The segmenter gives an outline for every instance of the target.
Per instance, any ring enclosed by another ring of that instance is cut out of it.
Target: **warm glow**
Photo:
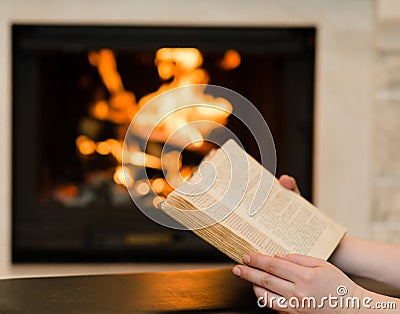
[[[154,61],[161,79],[166,80],[173,79],[169,82],[161,85],[158,90],[143,97],[136,104],[136,96],[131,92],[125,90],[117,67],[117,63],[113,51],[109,49],[104,49],[89,52],[88,57],[90,63],[98,69],[99,74],[110,94],[109,100],[102,99],[93,104],[91,110],[91,115],[100,120],[107,120],[120,125],[128,125],[135,115],[137,111],[153,98],[167,91],[187,85],[207,84],[209,80],[207,72],[202,68],[203,58],[199,50],[195,48],[172,48],[167,47],[158,49]],[[174,132],[191,122],[199,120],[207,120],[216,122],[223,125],[232,110],[231,104],[223,99],[216,99],[210,95],[204,95],[204,86],[200,85],[189,90],[181,89],[165,95],[160,103],[156,105],[157,111],[152,111],[142,117],[137,126],[140,136],[146,136],[146,132],[153,131],[152,136],[157,141],[164,141]],[[189,143],[194,142],[187,147],[190,149],[202,147],[203,140],[218,124],[202,124],[189,126],[175,138],[174,145],[185,146]],[[122,152],[114,146],[111,150],[116,159],[121,160],[116,155]],[[235,51],[228,51],[226,55],[229,60],[234,60]],[[154,129],[158,121],[167,114],[171,115]],[[175,111],[184,105],[196,105],[196,107]],[[200,105],[205,103],[208,107]],[[105,155],[106,150],[102,151]]]
[[[180,171],[176,171],[170,170],[172,171],[167,171],[166,180],[167,184],[168,183],[164,189],[164,194],[168,195],[167,194],[171,191],[168,191],[168,193],[165,193],[165,189],[177,188],[178,187],[191,177],[193,170],[195,169],[189,166],[183,166]]]
[[[118,166],[115,171],[113,176],[114,182],[118,184],[123,185],[126,187],[131,187],[134,182],[134,180],[131,174],[129,169],[127,167],[119,166]]]
[[[220,67],[225,70],[231,70],[236,68],[240,65],[241,61],[241,57],[239,53],[235,50],[227,50],[220,64]]]
[[[150,191],[150,187],[146,182],[142,181],[143,182],[139,182],[135,185],[135,189],[138,194],[143,195],[147,195]]]
[[[122,91],[117,94],[113,95],[110,100],[110,110],[108,120],[109,120],[118,124],[125,124],[130,123],[137,111],[136,100],[135,96],[132,92]]]
[[[148,136],[147,132],[154,131],[149,137],[159,141],[166,141],[169,136],[181,128],[185,126],[179,136],[175,137],[173,144],[182,147],[187,146],[191,141],[196,142],[187,147],[190,149],[202,147],[203,140],[213,129],[217,128],[219,124],[207,123],[186,126],[192,122],[202,120],[213,121],[222,125],[226,124],[227,118],[232,111],[232,106],[227,100],[213,97],[204,93],[205,86],[200,84],[207,84],[209,80],[207,72],[199,66],[202,66],[203,59],[199,50],[195,48],[162,48],[157,51],[155,61],[161,78],[166,79],[172,77],[172,81],[168,83],[162,84],[158,90],[145,96],[139,100],[138,105],[140,109],[150,101],[153,100],[153,109],[139,121],[134,127],[136,132],[142,136]],[[192,85],[192,87],[187,89],[175,89],[187,85]],[[184,105],[190,107],[182,109]],[[155,99],[158,95],[163,95]],[[162,119],[162,123],[158,123]],[[157,126],[155,130],[153,126]]]
[[[162,167],[168,172],[178,172],[180,168],[181,170],[182,164],[182,157],[179,151],[171,151],[162,155]]]
[[[230,103],[224,99],[218,98],[210,105],[211,104],[199,104],[196,108],[197,113],[205,120],[214,121],[218,122],[219,120],[224,119],[228,116],[230,115],[232,108]]]
[[[165,180],[162,178],[157,178],[152,182],[152,186],[155,192],[158,194],[162,193],[164,191],[166,184]]]
[[[132,165],[137,166],[153,168],[157,169],[161,169],[161,161],[159,158],[143,152],[132,152],[129,157],[129,161]]]
[[[193,70],[198,67],[202,64],[203,60],[202,56],[199,50],[195,48],[162,48],[157,51],[155,61],[156,65],[163,62],[170,62],[176,63],[178,70],[189,71]]]
[[[57,198],[62,199],[76,198],[79,194],[79,189],[76,185],[72,184],[67,184],[65,185],[64,185],[55,189],[55,194]]]
[[[159,63],[157,67],[159,75],[161,79],[166,80],[170,79],[174,74],[175,67],[173,63],[169,62],[165,62],[163,61]]]
[[[95,67],[98,65],[99,61],[99,55],[96,51],[92,51],[88,53],[88,59],[90,64]]]
[[[183,130],[185,130],[181,133],[189,138],[190,142],[194,147],[198,147],[202,146],[203,142],[203,138],[201,134],[196,127],[195,127],[191,125],[187,125]]]
[[[154,207],[158,208],[159,204],[164,200],[165,200],[165,197],[160,196],[156,196],[155,198],[154,196],[152,203]]]
[[[118,72],[117,67],[116,61],[113,52],[109,49],[101,49],[98,53],[97,57],[92,56],[89,60],[91,60],[98,68],[99,73],[105,85],[111,94],[117,93],[124,90],[121,78]]]
[[[110,152],[119,163],[122,163],[122,142],[120,142],[114,139],[107,139],[106,142],[109,146],[110,148]]]
[[[100,120],[106,120],[108,117],[109,111],[107,102],[104,100],[100,100],[93,106],[91,110],[94,117]]]
[[[196,150],[201,149],[207,136],[216,128],[221,125],[225,125],[228,117],[232,111],[232,104],[226,100],[205,94],[205,86],[199,84],[209,84],[209,75],[202,66],[203,62],[203,56],[197,48],[176,48],[164,47],[157,51],[154,60],[160,78],[163,82],[158,89],[144,96],[138,102],[133,91],[125,90],[114,52],[109,49],[102,49],[88,52],[88,59],[91,65],[96,68],[101,79],[108,93],[96,95],[89,109],[90,116],[94,119],[111,122],[115,131],[115,138],[110,138],[103,141],[98,141],[97,125],[95,121],[90,126],[90,131],[84,133],[92,134],[93,139],[81,134],[76,140],[76,146],[81,155],[91,155],[96,152],[102,156],[113,155],[118,165],[113,172],[114,183],[129,187],[133,185],[136,193],[143,196],[149,194],[152,188],[156,193],[165,196],[175,187],[181,184],[191,176],[193,168],[186,166],[182,166],[182,156],[178,150],[167,152],[161,156],[163,168],[166,172],[166,179],[158,178],[151,180],[151,184],[146,181],[138,181],[132,168],[122,167],[122,158],[123,150],[128,164],[134,166],[161,169],[161,160],[158,156],[157,150],[146,153],[140,150],[139,145],[135,147],[124,148],[124,138],[127,128],[138,111],[150,101],[154,102],[148,111],[135,121],[134,134],[158,143],[165,143],[169,137],[172,145],[190,150]],[[229,50],[225,54],[220,66],[226,70],[232,69],[240,65],[240,56],[237,51]],[[157,197],[152,200],[155,207],[162,198]],[[192,85],[187,89],[178,89],[187,85]],[[204,121],[210,121],[215,123],[208,123]]]
[[[87,136],[81,135],[76,139],[76,143],[77,147],[81,154],[86,155],[90,155],[94,153],[96,149],[96,144],[91,140],[86,137]]]
[[[185,181],[189,179],[192,174],[193,170],[191,167],[185,166],[181,168],[180,174],[181,178]]]
[[[202,146],[204,142],[203,139],[199,139],[201,140],[197,140],[193,141],[191,145],[192,145],[197,148],[201,147]]]
[[[102,155],[107,155],[109,154],[111,149],[110,150],[110,145],[106,142],[98,142],[96,145],[96,152]]]
[[[179,172],[168,172],[166,176],[166,179],[169,185],[174,189],[178,187],[183,183],[183,179],[180,174]]]
[[[97,52],[93,51],[89,52],[88,57],[90,63],[97,68],[100,76],[104,84],[108,90],[111,96],[109,100],[102,99],[98,101],[92,106],[91,111],[92,116],[100,120],[107,120],[119,124],[129,124],[137,111],[136,98],[133,93],[125,90],[118,70],[114,54],[110,49],[102,49]]]

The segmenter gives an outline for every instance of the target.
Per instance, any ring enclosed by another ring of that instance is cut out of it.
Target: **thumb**
[[[281,185],[288,189],[300,194],[300,192],[297,185],[296,180],[292,177],[288,175],[284,174],[285,175],[280,176],[279,181]]]

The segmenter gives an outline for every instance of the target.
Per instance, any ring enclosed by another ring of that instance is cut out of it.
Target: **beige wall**
[[[372,128],[373,132],[372,141],[373,161],[371,186],[372,190],[371,194],[372,218],[372,237],[381,240],[400,243],[400,1],[390,0],[381,0],[376,3],[375,40],[376,57],[375,62],[374,96]]]
[[[206,25],[307,26],[315,25],[318,30],[317,49],[316,82],[314,181],[315,202],[319,207],[348,228],[350,233],[362,236],[371,236],[371,215],[372,199],[379,199],[380,195],[371,198],[371,187],[374,183],[371,165],[373,124],[381,122],[372,119],[371,113],[375,111],[374,66],[377,53],[374,40],[376,4],[371,0],[258,0],[243,1],[239,0],[168,1],[158,0],[137,1],[127,0],[106,1],[56,0],[51,1],[1,0],[0,5],[0,88],[0,210],[0,276],[19,274],[68,273],[89,270],[84,268],[11,267],[10,262],[10,133],[11,88],[10,79],[10,27],[13,22],[24,23],[74,23],[186,25]],[[382,7],[381,12],[392,12]],[[105,268],[97,268],[100,272]],[[163,267],[170,268],[170,264]]]

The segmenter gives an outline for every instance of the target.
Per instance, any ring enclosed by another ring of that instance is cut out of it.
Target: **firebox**
[[[171,88],[191,84],[212,84],[229,88],[249,99],[259,110],[267,122],[274,138],[277,152],[277,175],[288,173],[296,177],[302,194],[311,201],[315,37],[315,28],[158,27],[43,25],[12,25],[13,85],[13,113],[12,252],[13,262],[171,262],[205,262],[228,261],[223,255],[188,231],[177,231],[161,226],[150,220],[137,209],[125,188],[130,183],[145,199],[150,187],[134,177],[130,182],[122,178],[123,166],[121,162],[124,136],[128,126],[140,106],[153,96]],[[145,157],[152,186],[165,196],[171,190],[157,165],[162,142],[156,141],[137,155],[139,164]],[[240,139],[249,153],[258,158],[257,144],[248,129],[233,116],[228,116],[224,122]],[[180,176],[188,176],[208,151],[206,145],[204,149],[183,151],[178,169]],[[149,210],[157,210],[149,198]]]

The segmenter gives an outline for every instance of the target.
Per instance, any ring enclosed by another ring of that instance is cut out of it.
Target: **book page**
[[[210,158],[205,162],[209,165],[200,168],[189,181],[182,186],[176,193],[202,212],[251,243],[257,250],[269,254],[279,253],[268,250],[265,245],[271,246],[271,240],[288,252],[294,252],[323,258],[327,259],[343,236],[345,232],[344,228],[336,223],[302,197],[282,187],[272,174],[250,156],[233,140],[229,140]]]

